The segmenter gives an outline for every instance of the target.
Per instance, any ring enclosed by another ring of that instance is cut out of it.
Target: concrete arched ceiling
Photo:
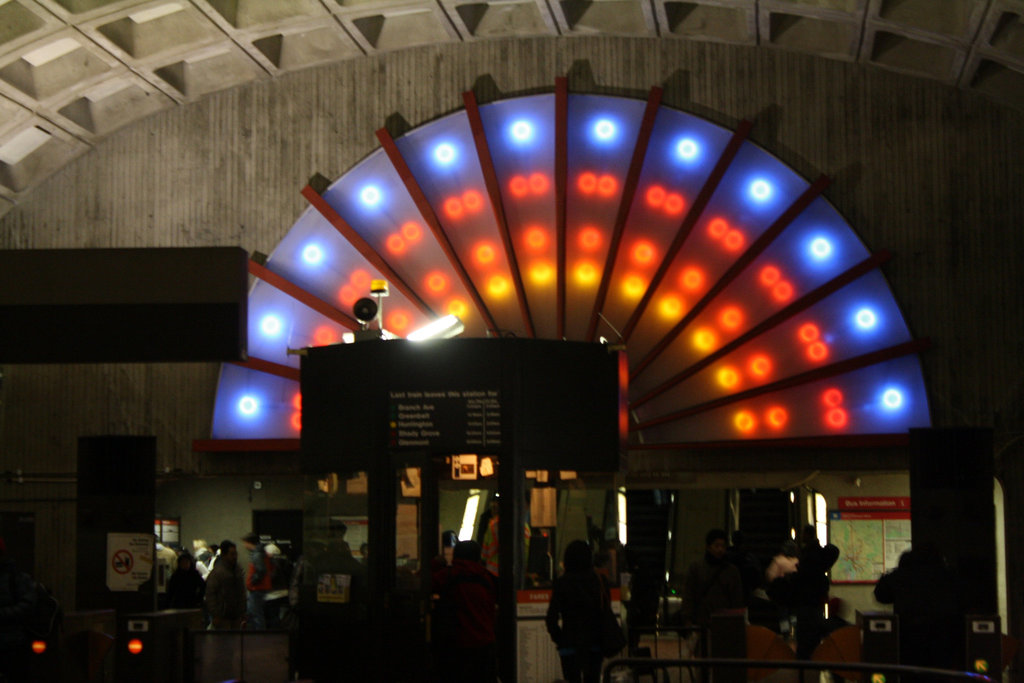
[[[165,108],[187,104],[210,93],[308,67],[426,44],[465,42],[504,37],[568,36],[604,34],[715,42],[799,51],[827,58],[875,66],[938,81],[1024,109],[1024,0],[584,0],[0,0],[0,215],[28,191],[119,128]]]

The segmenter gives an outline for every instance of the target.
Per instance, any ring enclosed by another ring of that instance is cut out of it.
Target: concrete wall
[[[884,268],[915,334],[935,342],[924,361],[935,425],[993,425],[1002,470],[1024,483],[1018,434],[1024,433],[1024,298],[1018,296],[1017,254],[1024,253],[1024,193],[1020,192],[1024,153],[1024,115],[964,91],[858,65],[779,51],[704,43],[637,38],[584,37],[508,40],[432,46],[358,59],[245,86],[148,118],[112,136],[28,195],[0,221],[0,248],[238,245],[269,253],[305,207],[298,191],[315,171],[334,179],[377,146],[373,132],[397,112],[413,126],[462,107],[460,92],[474,87],[481,102],[509,93],[551,89],[555,77],[569,74],[570,90],[643,96],[652,85],[664,85],[664,102],[730,127],[746,117],[757,120],[752,138],[810,179],[823,172],[835,179],[826,194],[873,249],[889,248],[896,257]],[[217,366],[204,364],[157,365],[9,366],[0,395],[0,470],[20,468],[33,473],[73,473],[76,436],[101,433],[156,434],[159,471],[201,475],[224,471],[222,460],[191,452],[191,440],[208,436]],[[74,535],[66,485],[42,483],[32,486],[0,485],[0,507],[36,510],[40,529],[40,565],[53,567]],[[235,463],[250,472],[289,470],[281,458]],[[1024,534],[1017,515],[1008,515],[1008,539]],[[1011,541],[1009,563],[1024,571],[1022,559]],[[48,577],[60,591],[71,591],[70,582]],[[1007,499],[1007,510],[1019,510],[1016,499]]]
[[[240,545],[241,536],[253,530],[253,510],[270,510],[303,509],[303,479],[299,477],[276,477],[259,479],[261,488],[253,489],[253,477],[220,477],[215,479],[167,480],[159,482],[156,497],[156,508],[158,517],[180,518],[181,545],[191,551],[193,539],[203,539],[210,543],[218,543],[226,538]]]

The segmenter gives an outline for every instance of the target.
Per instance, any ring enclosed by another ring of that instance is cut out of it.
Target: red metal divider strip
[[[762,448],[766,447],[821,448],[826,447],[849,448],[909,446],[909,433],[880,433],[878,434],[857,434],[793,438],[789,439],[757,439],[733,441],[691,442],[660,443],[652,444],[633,444],[628,449],[632,451],[685,450],[712,449],[727,449],[740,450],[746,448]]]
[[[884,250],[871,256],[777,312],[724,346],[676,374],[631,403],[631,408],[636,408],[683,381],[734,350],[751,339],[764,333],[810,307],[888,260],[892,254]]]
[[[695,406],[663,415],[632,426],[630,431],[635,431],[665,423],[675,421],[743,400],[842,374],[878,363],[925,350],[930,344],[929,339],[918,339],[858,356],[792,376],[773,383],[709,401]]]
[[[298,382],[300,379],[300,369],[261,359],[260,358],[250,357],[248,360],[243,362],[233,361],[232,364],[242,367],[277,376]]]
[[[628,340],[657,289],[682,246],[699,219],[740,148],[752,129],[753,123],[744,119],[736,129],[684,218],[678,231],[644,294],[624,328],[622,333],[624,341]]]
[[[623,185],[623,191],[610,242],[603,275],[601,279],[591,315],[585,340],[592,341],[595,334],[598,322],[598,315],[603,308],[610,284],[615,262],[627,219],[631,208],[659,107],[663,90],[659,87],[652,87],[641,123],[629,169]]]
[[[326,200],[309,185],[302,189],[302,194],[307,200],[342,236],[346,240],[392,284],[426,315],[432,318],[439,317],[431,308],[394,270],[334,209]]]
[[[319,313],[352,330],[360,329],[359,323],[354,319],[333,306],[259,264],[249,259],[248,264],[248,270],[251,274]]]
[[[463,98],[485,182],[499,230],[504,246],[525,327],[530,338],[535,337],[535,332],[513,243],[510,235],[499,184],[477,101],[472,91],[463,92]]]
[[[390,135],[385,128],[381,128],[376,133],[381,145],[424,219],[428,225],[463,285],[476,305],[488,328],[493,333],[497,334],[497,326],[490,312],[454,249],[433,209]]]
[[[776,220],[737,260],[694,306],[658,343],[640,362],[631,374],[631,379],[640,374],[696,317],[723,290],[761,253],[766,249],[779,233],[793,221],[831,182],[826,176],[819,176]]]
[[[300,439],[293,439],[282,438],[278,439],[223,439],[193,440],[192,447],[193,452],[238,452],[261,451],[276,451],[287,452],[300,450]]]
[[[555,171],[557,258],[557,336],[560,340],[565,337],[566,289],[566,239],[568,163],[567,158],[568,94],[568,82],[566,77],[558,77],[555,82]]]

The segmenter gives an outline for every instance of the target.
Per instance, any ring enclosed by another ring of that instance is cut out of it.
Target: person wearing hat
[[[7,556],[5,540],[0,536],[0,678],[12,681],[27,680],[29,661],[29,640],[23,625],[26,618],[35,607],[36,595],[32,578],[26,573],[19,571],[13,559]]]

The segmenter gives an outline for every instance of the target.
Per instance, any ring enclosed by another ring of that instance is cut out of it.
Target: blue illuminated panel
[[[556,308],[556,253],[554,165],[554,95],[537,95],[492,103],[480,107],[480,113],[502,195],[504,211],[536,333],[539,338],[555,338],[557,333]]]
[[[221,369],[214,409],[212,437],[216,439],[245,439],[298,438],[301,424],[299,389],[298,382],[226,363]]]
[[[568,105],[568,172],[566,222],[566,333],[569,338],[579,339],[585,336],[603,272],[623,188],[645,108],[644,101],[585,95],[570,95]]]

